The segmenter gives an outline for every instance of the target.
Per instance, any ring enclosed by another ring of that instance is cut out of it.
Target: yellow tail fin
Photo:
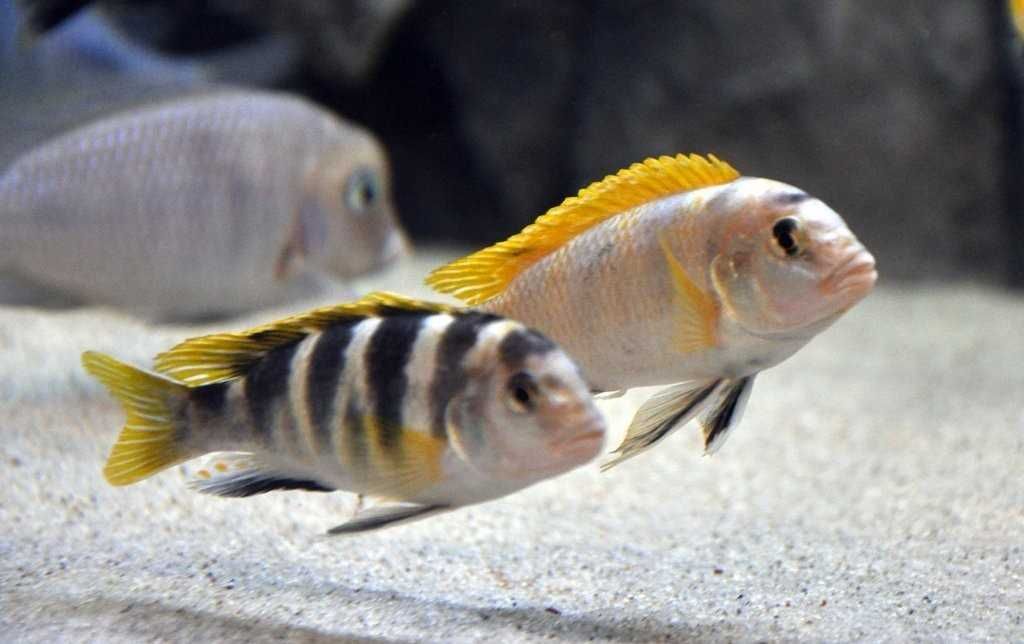
[[[82,356],[82,364],[86,370],[100,381],[123,406],[127,416],[126,423],[111,452],[103,471],[106,481],[115,486],[132,484],[194,456],[181,443],[176,408],[187,400],[188,387],[176,381],[144,371],[97,352],[85,352]]]

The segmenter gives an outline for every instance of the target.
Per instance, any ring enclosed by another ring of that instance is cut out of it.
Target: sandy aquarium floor
[[[326,538],[322,532],[347,517],[354,501],[343,494],[276,493],[245,500],[211,498],[188,492],[177,469],[130,488],[112,489],[99,472],[123,417],[114,403],[88,383],[77,365],[80,350],[94,347],[139,362],[196,329],[154,328],[111,311],[0,309],[0,641],[436,641],[805,641],[1023,640],[1024,621],[1024,297],[963,285],[904,290],[884,287],[785,365],[760,376],[743,422],[716,457],[702,457],[696,430],[679,432],[661,447],[602,475],[593,465],[513,496],[396,529],[350,538]],[[424,269],[438,262],[438,255],[425,255],[376,281],[416,295]],[[619,433],[644,391],[602,405]]]

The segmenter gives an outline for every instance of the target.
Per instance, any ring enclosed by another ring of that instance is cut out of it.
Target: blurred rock
[[[58,28],[83,10],[94,6],[133,35],[141,44],[174,50],[210,49],[237,43],[239,39],[267,33],[294,37],[302,48],[306,64],[317,74],[341,83],[360,83],[372,71],[397,22],[416,0],[274,0],[270,2],[254,0],[97,0],[26,0],[21,3],[25,9],[33,31],[44,32]]]
[[[515,221],[538,214],[550,206],[551,196],[565,189],[565,151],[570,145],[578,89],[579,57],[583,27],[587,25],[586,12],[579,3],[553,3],[537,0],[515,2],[483,3],[451,3],[422,24],[425,42],[441,69],[456,108],[453,116],[457,133],[466,143],[473,160],[496,200],[490,208]]]
[[[397,22],[413,4],[415,0],[295,0],[270,2],[254,0],[214,0],[203,4],[213,5],[222,12],[249,22],[267,31],[293,34],[297,36],[304,50],[307,64],[319,75],[327,79],[355,84],[363,81],[373,70]]]

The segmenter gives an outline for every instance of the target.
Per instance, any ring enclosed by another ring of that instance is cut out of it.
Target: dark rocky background
[[[1002,0],[797,0],[762,2],[703,0],[596,1],[496,0],[491,2],[331,0],[184,0],[177,2],[123,2],[104,5],[126,32],[163,53],[196,56],[270,34],[290,39],[298,53],[276,84],[308,95],[374,130],[387,144],[395,167],[397,196],[405,222],[416,240],[484,244],[514,232],[584,184],[648,156],[680,152],[715,153],[746,174],[786,180],[820,197],[839,211],[878,257],[883,277],[940,280],[961,276],[1024,286],[1024,110],[1021,99],[1024,57]]]

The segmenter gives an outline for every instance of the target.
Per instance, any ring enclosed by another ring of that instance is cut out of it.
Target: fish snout
[[[410,253],[412,246],[406,234],[400,229],[397,228],[391,231],[381,250],[380,257],[380,265],[384,266],[406,256]]]
[[[563,459],[583,462],[595,457],[600,453],[604,446],[606,435],[606,424],[603,417],[596,408],[590,409],[585,408],[569,411],[562,420],[563,429],[556,434],[549,444],[550,451]]]
[[[854,242],[845,246],[839,254],[837,266],[820,282],[820,289],[826,295],[834,296],[841,295],[855,300],[866,296],[872,289],[877,279],[877,273],[875,260],[872,254],[859,242]]]

